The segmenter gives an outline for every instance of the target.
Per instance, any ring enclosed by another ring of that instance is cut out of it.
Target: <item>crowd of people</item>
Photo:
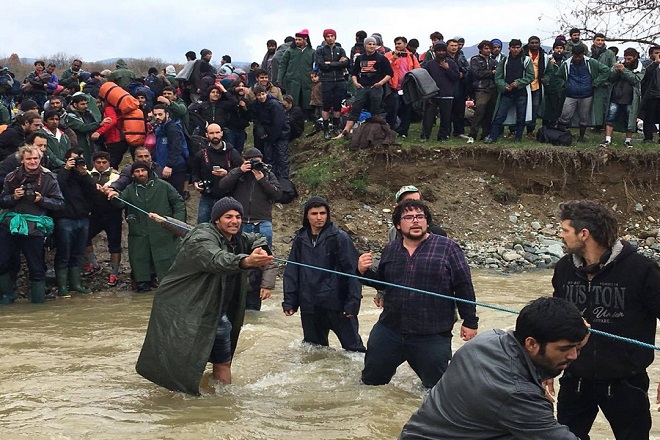
[[[422,109],[422,142],[429,139],[436,124],[439,142],[454,136],[493,144],[510,124],[515,141],[535,134],[536,124],[561,131],[577,126],[582,140],[588,127],[604,127],[606,148],[618,121],[623,122],[628,147],[639,116],[644,122],[644,141],[652,142],[660,114],[660,46],[651,46],[646,67],[634,48],[624,49],[622,63],[597,33],[589,50],[575,29],[555,40],[551,55],[544,52],[537,37],[510,40],[506,56],[498,39],[480,41],[478,54],[468,60],[461,51],[465,41],[433,32],[429,50],[418,54],[419,42],[397,36],[393,51],[385,47],[380,34],[356,33],[356,44],[348,53],[337,43],[334,29],[325,29],[321,46],[314,48],[305,29],[280,45],[269,39],[263,61],[247,73],[235,67],[227,54],[218,68],[211,64],[212,51],[190,52],[179,74],[171,65],[139,78],[119,59],[114,71],[86,73],[78,59],[57,78],[55,65],[39,61],[17,90],[12,83],[2,89],[4,103],[19,105],[17,115],[1,104],[0,123],[8,124],[0,135],[0,305],[14,303],[23,255],[29,280],[29,297],[32,303],[90,293],[82,279],[101,270],[92,239],[105,231],[110,259],[107,286],[117,287],[125,224],[133,289],[140,293],[159,288],[137,372],[168,388],[196,394],[207,360],[213,364],[213,377],[222,383],[231,383],[231,365],[246,309],[258,310],[274,286],[272,207],[296,196],[289,178],[289,142],[304,133],[305,120],[317,120],[325,139],[347,137],[365,110],[405,138],[416,110]],[[397,193],[389,240],[378,262],[370,253],[359,255],[349,235],[331,221],[331,203],[313,196],[304,204],[301,228],[296,232],[283,278],[283,313],[289,317],[300,311],[304,342],[327,347],[332,330],[345,350],[366,353],[362,381],[370,386],[388,384],[402,363],[407,362],[432,394],[406,426],[401,438],[456,438],[487,430],[499,438],[519,432],[535,432],[538,438],[586,438],[600,407],[618,438],[647,438],[650,427],[647,368],[653,360],[652,350],[593,335],[587,340],[584,319],[592,327],[652,344],[660,311],[660,268],[618,237],[618,224],[611,210],[596,202],[574,201],[560,205],[561,235],[568,253],[556,266],[553,282],[555,300],[538,300],[524,309],[514,332],[477,333],[476,297],[465,255],[458,244],[432,222],[432,214],[417,187],[403,186]],[[139,146],[128,142],[123,111],[100,91],[106,82],[117,84],[144,114],[145,138]],[[375,304],[383,310],[365,345],[358,331],[362,284],[381,289]],[[498,374],[498,384],[475,377],[467,390],[459,383],[484,357],[507,367]],[[495,399],[481,412],[443,396],[458,387],[477,398],[507,394],[511,399]],[[545,387],[553,391],[550,379],[563,372],[556,421],[544,396]],[[196,226],[188,224],[185,201],[191,189],[200,193]],[[459,336],[468,343],[452,360],[451,337],[458,313],[462,319]],[[47,290],[46,246],[56,249],[52,264],[56,288]],[[422,100],[410,101],[406,80],[413,76],[419,92],[431,87]],[[173,339],[162,340],[165,328],[196,321]],[[466,135],[465,102],[475,101],[470,130]],[[342,116],[348,94],[353,96],[345,124]],[[474,422],[459,427],[447,414]],[[246,129],[252,124],[254,143],[248,146]],[[449,296],[441,297],[410,291],[408,287]],[[339,273],[359,274],[362,279],[346,278]],[[184,298],[178,294],[183,286],[192,294]],[[537,324],[552,316],[547,327]],[[533,407],[535,417],[524,416]],[[180,355],[184,346],[191,356]],[[480,415],[494,413],[487,421]]]

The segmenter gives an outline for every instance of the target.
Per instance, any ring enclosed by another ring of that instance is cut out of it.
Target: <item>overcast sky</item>
[[[282,44],[284,37],[307,28],[314,46],[321,42],[323,29],[334,28],[343,47],[353,46],[355,31],[378,32],[383,35],[386,45],[393,46],[393,38],[399,35],[420,40],[422,50],[430,44],[428,35],[437,29],[448,38],[458,35],[465,37],[467,46],[485,39],[499,38],[505,41],[518,37],[524,41],[531,35],[538,35],[544,44],[551,44],[557,26],[548,18],[540,18],[542,10],[554,11],[557,2],[542,0],[531,7],[521,7],[521,2],[484,0],[464,6],[418,0],[382,0],[374,2],[338,0],[328,2],[271,0],[267,1],[217,2],[206,0],[117,0],[109,2],[82,2],[78,0],[61,0],[54,3],[39,3],[29,7],[12,8],[11,19],[4,18],[2,28],[3,40],[0,57],[16,53],[23,58],[47,57],[58,52],[78,55],[84,60],[93,61],[117,57],[134,58],[149,57],[160,58],[168,63],[185,61],[184,53],[191,49],[199,54],[201,48],[210,48],[214,54],[213,61],[219,63],[221,55],[230,54],[235,62],[261,61],[265,51],[265,42],[271,38]]]

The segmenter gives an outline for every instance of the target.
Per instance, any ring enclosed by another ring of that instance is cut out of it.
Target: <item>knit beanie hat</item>
[[[309,37],[309,33],[308,29],[303,29],[295,34],[295,37],[305,38],[305,39]]]
[[[242,204],[235,199],[231,197],[224,197],[216,202],[213,207],[211,213],[211,222],[215,222],[219,218],[225,213],[230,210],[236,210],[243,217],[243,208]]]
[[[20,106],[20,111],[25,112],[32,110],[34,111],[34,110],[39,108],[38,104],[34,100],[30,99],[23,99]]]
[[[325,38],[328,34],[337,35],[335,31],[336,30],[330,29],[325,29],[323,32],[323,38]]]
[[[142,168],[148,170],[146,171],[150,171],[150,165],[143,161],[137,161],[133,163],[131,167],[131,175],[133,174],[135,170]]]
[[[501,47],[503,46],[503,44],[501,40],[496,38],[494,39],[492,39],[491,42],[493,45],[497,45]]]
[[[243,157],[246,159],[257,157],[263,157],[263,155],[261,151],[254,147],[250,147],[252,148],[249,148],[243,152]]]
[[[370,36],[366,38],[365,37],[363,44],[364,42],[364,46],[365,45],[370,42],[372,42],[377,45],[377,41],[375,37],[371,36]]]

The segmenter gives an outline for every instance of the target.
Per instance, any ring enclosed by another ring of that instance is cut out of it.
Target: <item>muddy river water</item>
[[[194,397],[168,391],[145,380],[135,373],[134,367],[144,336],[153,296],[116,292],[107,292],[51,302],[42,306],[22,303],[0,309],[0,439],[194,439],[207,438],[230,439],[395,439],[403,425],[420,405],[425,393],[417,377],[407,365],[400,367],[391,384],[379,387],[368,387],[360,383],[363,355],[343,352],[332,334],[330,349],[313,348],[303,345],[299,316],[285,317],[281,309],[281,290],[277,290],[260,312],[248,312],[233,366],[233,385],[218,388],[217,393]],[[507,276],[478,270],[473,275],[478,300],[519,310],[529,300],[550,292],[551,271]],[[480,330],[513,327],[515,314],[479,308]],[[365,340],[380,311],[373,304],[374,290],[365,288],[360,320],[360,332]],[[660,415],[655,404],[655,389],[660,379],[660,361],[656,360],[650,369],[653,422],[652,438],[660,439]],[[614,437],[600,414],[592,433],[592,439],[609,439]],[[453,337],[454,350],[463,342]]]

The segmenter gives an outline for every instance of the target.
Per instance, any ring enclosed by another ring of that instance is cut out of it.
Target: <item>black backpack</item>
[[[276,202],[283,204],[287,204],[292,202],[298,195],[297,189],[291,180],[283,178],[278,179],[282,191],[282,195]]]
[[[537,141],[541,143],[546,143],[551,144],[554,146],[568,146],[572,145],[573,141],[573,137],[571,133],[567,131],[545,126],[543,126],[538,130],[537,135]]]

